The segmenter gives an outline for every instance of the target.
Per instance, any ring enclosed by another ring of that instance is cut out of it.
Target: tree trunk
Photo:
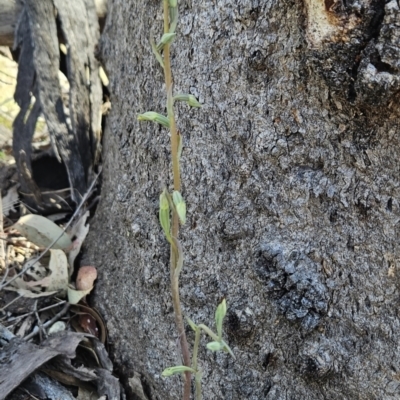
[[[399,249],[400,187],[399,135],[400,47],[400,13],[397,1],[361,0],[357,1],[288,0],[200,1],[181,0],[177,39],[172,46],[175,91],[194,94],[204,106],[201,110],[179,106],[178,125],[184,141],[181,163],[184,196],[188,209],[188,220],[180,236],[186,259],[180,281],[183,310],[193,321],[213,326],[215,307],[224,295],[229,309],[223,330],[236,358],[202,349],[200,358],[203,374],[204,399],[398,399],[400,395],[400,328],[398,306],[400,283]],[[162,6],[160,1],[114,0],[110,6],[102,43],[102,55],[111,80],[112,110],[104,137],[104,164],[102,197],[90,235],[85,261],[93,263],[101,270],[94,301],[106,319],[111,347],[124,378],[140,379],[147,399],[178,399],[181,395],[180,378],[161,378],[163,368],[177,364],[177,342],[169,285],[169,249],[158,223],[158,197],[165,185],[171,185],[168,133],[157,125],[137,122],[137,114],[149,110],[165,113],[165,93],[162,72],[148,45],[151,29],[158,35],[162,29]],[[188,328],[190,347],[195,339]]]

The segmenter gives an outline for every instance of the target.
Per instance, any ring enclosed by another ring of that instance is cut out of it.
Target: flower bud
[[[189,106],[194,107],[201,108],[202,106],[197,100],[195,96],[193,95],[183,94],[179,94],[175,96],[174,97],[174,101],[179,100],[177,101],[182,101],[186,102]]]
[[[165,45],[170,44],[172,43],[176,36],[176,33],[172,32],[170,33],[164,33],[160,41],[157,45],[157,48],[158,50],[162,50]]]
[[[170,223],[170,211],[169,204],[166,192],[166,190],[165,190],[161,193],[160,198],[159,218],[160,224],[168,241],[171,242]]]
[[[219,339],[223,338],[222,337],[222,330],[223,320],[225,316],[227,311],[226,301],[224,298],[220,304],[219,304],[215,313],[215,318],[217,331]]]
[[[197,100],[194,95],[189,95],[189,99],[188,102],[189,106],[199,108],[203,107],[202,106]]]
[[[182,225],[184,225],[186,221],[186,205],[179,191],[174,191],[173,194],[173,200],[177,214]]]
[[[210,342],[206,345],[208,349],[214,352],[222,350],[224,346],[219,342],[215,341],[211,342]]]

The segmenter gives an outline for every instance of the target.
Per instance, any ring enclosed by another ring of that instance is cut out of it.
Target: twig
[[[37,321],[39,329],[40,339],[41,342],[43,340],[42,335],[43,333],[46,338],[47,336],[47,335],[43,327],[43,325],[40,319],[37,309],[37,300],[35,300],[34,305],[34,311]]]
[[[5,272],[2,279],[0,286],[1,288],[8,275],[9,271],[9,263],[10,255],[12,247],[13,246],[8,246],[5,260]]]
[[[4,341],[8,342],[13,338],[16,336],[10,331],[5,326],[0,323],[0,345],[3,346],[4,346]]]
[[[45,329],[50,326],[57,321],[65,314],[66,314],[70,307],[70,303],[66,303],[62,310],[59,312],[51,319],[42,325],[43,328]],[[33,331],[22,339],[26,341],[29,340],[38,334],[40,330],[36,330],[38,331]]]
[[[21,389],[27,394],[30,396],[31,396],[32,399],[36,400],[40,400],[40,399],[31,394],[28,390],[22,387],[23,388],[19,388]]]
[[[3,239],[4,232],[4,228],[3,226],[4,222],[3,217],[3,208],[1,192],[0,193],[0,238]],[[5,244],[3,240],[1,240],[0,243],[0,259],[5,262]]]
[[[2,308],[1,307],[0,311],[3,311],[11,305],[22,297],[24,296],[20,295],[19,296],[15,298],[7,304]]]
[[[32,311],[25,314],[21,315],[20,315],[11,319],[7,321],[8,323],[16,321],[14,324],[11,324],[6,327],[8,328],[14,326],[18,321],[19,320],[35,313],[35,311]],[[41,312],[46,311],[53,308],[57,307],[66,303],[66,300],[60,302],[43,308],[37,311],[37,312]]]

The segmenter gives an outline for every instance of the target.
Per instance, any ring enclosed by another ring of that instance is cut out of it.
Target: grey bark
[[[14,41],[15,28],[20,14],[23,8],[23,1],[15,0],[0,0],[0,46],[12,46]],[[99,20],[100,25],[102,25],[104,20],[107,13],[107,0],[94,0],[94,5],[96,9],[96,13]]]
[[[185,141],[182,158],[183,192],[188,208],[188,221],[181,234],[185,256],[181,293],[184,313],[196,322],[213,325],[214,310],[222,295],[227,297],[228,315],[224,330],[237,359],[201,350],[204,399],[398,399],[400,395],[399,252],[399,108],[399,6],[394,0],[385,5],[379,1],[324,2],[320,0],[286,1],[180,0],[180,20],[177,39],[173,46],[173,63],[176,91],[193,93],[205,106],[199,111],[179,106],[178,125]],[[169,137],[163,128],[137,122],[137,113],[151,110],[165,112],[163,78],[158,64],[152,55],[148,40],[151,28],[161,32],[161,1],[112,1],[101,48],[110,79],[113,106],[104,138],[104,167],[102,197],[90,235],[85,259],[98,267],[100,274],[94,299],[107,321],[111,348],[125,379],[140,375],[145,395],[150,399],[177,399],[180,395],[179,378],[162,379],[161,370],[177,363],[176,336],[169,287],[169,250],[158,223],[158,194],[170,181]]]
[[[71,188],[71,197],[77,204],[85,193],[93,176],[93,170],[98,162],[100,149],[102,88],[99,76],[99,65],[94,55],[99,36],[99,28],[93,0],[84,0],[72,3],[48,0],[39,2],[27,0],[21,13],[16,32],[14,48],[20,51],[19,62],[18,82],[15,95],[15,99],[21,109],[14,123],[13,142],[13,151],[18,169],[22,193],[26,202],[31,208],[45,212],[54,209],[59,210],[60,206],[55,204],[54,193],[43,195],[33,178],[31,162],[31,143],[38,116],[42,112],[46,120],[55,155],[65,164]],[[68,50],[66,55],[68,80],[70,85],[68,116],[64,107],[59,79],[60,50],[57,34],[56,14],[60,23]]]

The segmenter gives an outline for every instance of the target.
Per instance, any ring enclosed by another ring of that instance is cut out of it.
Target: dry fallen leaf
[[[18,187],[19,186],[15,185],[14,186],[8,189],[6,196],[4,196],[2,200],[3,204],[3,215],[8,216],[10,212],[16,212],[16,209],[14,208],[18,203],[19,202]]]
[[[26,275],[36,281],[41,279],[45,277],[47,272],[45,266],[40,263],[40,262],[36,261],[37,257],[32,257],[23,265],[23,269],[26,270]]]
[[[55,250],[50,250],[50,259],[49,268],[51,273],[50,278],[50,282],[45,291],[62,291],[63,294],[67,291],[69,279],[67,258],[65,254],[62,250]]]
[[[53,246],[54,249],[68,249],[72,244],[70,237],[57,225],[55,223],[44,217],[39,215],[29,214],[21,217],[13,227],[17,230],[31,242],[43,248],[47,247],[55,240],[60,237]]]
[[[88,294],[89,294],[92,289],[93,288],[91,288],[87,290],[76,290],[70,287],[68,287],[68,302],[71,304],[77,304],[81,300]]]

